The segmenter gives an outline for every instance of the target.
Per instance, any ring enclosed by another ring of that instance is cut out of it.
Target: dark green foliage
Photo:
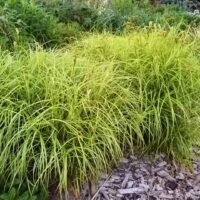
[[[18,190],[14,187],[11,188],[11,189],[4,193],[0,194],[0,200],[43,200],[47,199],[47,193],[40,189],[40,191],[36,193],[33,194],[28,191],[27,189],[23,190]]]
[[[0,38],[1,46],[3,49],[6,48],[10,48],[14,46],[14,42],[18,42],[20,40],[19,35],[19,29],[17,28],[25,26],[24,22],[22,20],[18,19],[17,20],[17,15],[18,15],[16,10],[13,10],[9,9],[7,5],[4,5],[0,7]],[[28,41],[28,38],[27,39]]]
[[[180,29],[184,29],[189,26],[193,27],[197,27],[200,23],[200,18],[196,16],[192,15],[188,13],[182,9],[174,5],[160,5],[156,7],[143,6],[139,6],[135,5],[136,6],[132,6],[132,9],[129,9],[127,13],[127,21],[131,22],[134,26],[141,27],[147,26],[150,22],[154,23],[159,24],[163,27],[168,28],[170,27],[179,25]],[[122,12],[123,14],[122,10],[118,9],[117,10],[116,12],[120,13]]]
[[[98,11],[94,8],[86,5],[84,4],[67,4],[62,5],[58,5],[55,7],[50,7],[53,5],[49,5],[48,10],[52,10],[50,11],[58,18],[59,22],[63,22],[67,24],[68,23],[75,22],[77,23],[86,30],[88,30],[92,28],[94,21],[95,19],[96,21]]]
[[[35,200],[39,199],[36,197],[38,196],[32,195],[27,191],[25,191],[19,194],[19,192],[15,189],[17,188],[11,188],[11,190],[10,190],[6,193],[0,194],[0,200]]]
[[[35,41],[38,42],[46,47],[52,47],[65,44],[72,41],[79,36],[81,31],[109,31],[117,33],[122,32],[127,22],[137,27],[143,27],[149,25],[150,22],[156,23],[167,28],[179,25],[179,29],[184,29],[189,25],[196,28],[200,22],[200,18],[188,14],[176,6],[166,6],[150,7],[142,3],[121,0],[115,0],[105,7],[102,6],[98,7],[83,3],[72,3],[70,0],[65,3],[59,2],[49,1],[45,3],[41,1],[34,3],[36,1],[20,0],[14,0],[10,1],[0,0],[0,43],[2,49],[14,49],[15,46],[21,45],[25,46],[33,44]]]
[[[71,23],[77,23],[84,31],[95,30],[101,31],[104,30],[114,31],[118,30],[122,30],[123,25],[126,17],[113,11],[113,10],[108,8],[104,9],[100,8],[97,8],[91,5],[88,5],[84,3],[74,4],[75,3],[62,4],[58,4],[50,3],[46,5],[45,6],[47,11],[52,13],[52,14],[58,18],[58,21],[66,24]]]
[[[177,6],[173,5],[160,5],[156,7],[152,7],[147,4],[136,1],[128,0],[127,1],[121,0],[113,0],[109,5],[96,7],[94,5],[90,5],[82,3],[58,3],[48,2],[48,4],[43,4],[44,8],[58,18],[58,21],[66,24],[74,22],[78,24],[83,30],[88,31],[90,30],[101,31],[105,30],[113,32],[118,32],[123,30],[125,24],[128,22],[132,23],[132,25],[139,27],[143,27],[149,25],[149,21],[150,22],[156,23],[167,28],[171,26],[175,26],[180,25],[180,29],[184,29],[188,26],[194,27],[198,26],[200,22],[200,18],[189,14],[181,8]]]
[[[90,5],[83,3],[72,3],[68,2],[63,4],[63,3],[48,2],[47,4],[42,4],[45,9],[56,17],[57,17],[58,21],[66,24],[74,22],[78,24],[85,31],[89,31],[94,30],[101,31],[105,30],[114,32],[116,31],[123,30],[123,26],[125,22],[128,19],[127,16],[122,13],[118,12],[111,6],[110,8],[106,7],[95,7],[94,5]]]
[[[62,36],[57,30],[58,25],[57,24],[55,17],[48,14],[43,10],[45,9],[40,8],[33,3],[25,1],[17,0],[11,1],[0,1],[0,37],[2,48],[13,48],[16,44],[27,43],[33,42],[34,40],[44,45],[45,46],[49,46],[57,44],[61,41]]]

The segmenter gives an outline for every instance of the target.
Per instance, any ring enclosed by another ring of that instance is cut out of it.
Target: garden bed
[[[153,7],[142,2],[123,1],[114,1],[112,8],[102,7],[96,7],[91,4],[69,4],[59,1],[46,3],[42,2],[14,0],[16,1],[1,1],[0,34],[0,139],[0,200],[37,199],[45,200],[49,196],[44,194],[49,189],[54,199],[55,195],[66,190],[78,198],[81,189],[85,182],[90,181],[90,192],[82,193],[81,197],[86,198],[118,198],[146,198],[148,194],[153,198],[160,198],[182,195],[198,196],[198,190],[191,188],[187,191],[188,184],[186,180],[197,181],[200,165],[192,159],[196,172],[190,177],[162,156],[150,161],[151,157],[135,158],[125,155],[131,155],[139,148],[142,155],[164,153],[168,158],[172,157],[177,161],[183,161],[191,162],[192,153],[191,148],[195,145],[200,146],[199,122],[200,110],[200,38],[198,25],[200,18],[187,13],[175,6],[168,6],[162,5]],[[111,171],[112,175],[104,178],[94,189],[95,180],[104,171]],[[160,167],[157,172],[152,172],[153,168]],[[122,157],[127,157],[119,164]],[[158,187],[162,193],[157,194]],[[181,186],[183,190],[180,195]],[[112,170],[113,166],[118,166]]]
[[[200,164],[199,159],[195,160],[192,160],[192,164],[190,169],[182,165],[176,164],[175,160],[169,161],[164,154],[161,154],[155,157],[147,155],[141,158],[136,156],[130,156],[121,160],[120,164],[113,169],[111,173],[107,174],[102,174],[97,184],[91,183],[95,185],[88,184],[83,190],[81,194],[80,200],[135,200],[133,199],[144,200],[148,199],[153,200],[165,200],[169,199],[196,200],[200,198]]]

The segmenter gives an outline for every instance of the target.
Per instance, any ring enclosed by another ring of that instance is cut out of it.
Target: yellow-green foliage
[[[132,91],[136,91],[139,99],[140,108],[139,113],[141,121],[138,125],[143,135],[147,149],[163,150],[166,152],[173,154],[177,151],[182,155],[189,156],[189,146],[194,133],[194,125],[197,129],[196,121],[196,117],[199,113],[198,104],[200,83],[199,58],[199,40],[193,42],[187,32],[177,33],[175,29],[167,32],[160,28],[147,27],[147,28],[136,31],[124,36],[114,36],[109,34],[95,35],[83,40],[79,45],[75,45],[72,49],[77,53],[91,60],[95,60],[101,62],[112,62],[116,68],[131,79],[129,87]]]
[[[170,155],[181,155],[182,158],[190,156],[190,148],[197,129],[196,120],[198,113],[199,92],[200,88],[199,81],[199,59],[196,54],[197,50],[195,43],[189,41],[188,36],[178,36],[172,31],[168,33],[158,29],[148,31],[144,29],[126,36],[115,36],[106,34],[100,35],[93,35],[68,49],[47,52],[41,49],[28,52],[20,52],[13,54],[1,51],[0,70],[0,172],[1,183],[9,183],[11,187],[16,180],[21,184],[26,181],[31,188],[42,184],[46,186],[51,181],[59,182],[61,189],[70,184],[78,185],[87,179],[87,175],[96,176],[100,170],[109,168],[111,164],[117,162],[124,153],[138,148],[151,151],[163,151]]]
[[[86,171],[92,175],[97,175],[98,171],[109,166],[109,164],[115,162],[122,156],[126,144],[133,145],[131,134],[126,131],[128,125],[128,121],[125,117],[128,105],[133,111],[136,106],[136,98],[133,92],[129,92],[125,86],[127,81],[125,76],[121,76],[111,63],[99,64],[80,57],[76,57],[67,52],[56,51],[48,52],[41,50],[36,50],[35,52],[19,53],[14,56],[8,53],[2,53],[0,64],[1,83],[0,90],[1,94],[0,113],[1,124],[0,141],[0,177],[2,182],[19,179],[21,184],[24,181],[31,181],[34,186],[42,183],[47,184],[50,180],[54,181],[59,180],[62,187],[66,187],[68,179],[74,184],[79,183],[87,177]]]

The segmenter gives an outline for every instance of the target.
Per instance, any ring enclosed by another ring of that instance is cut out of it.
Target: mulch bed
[[[63,194],[62,200],[171,200],[200,200],[200,158],[192,160],[192,164],[191,169],[177,164],[173,160],[169,161],[163,154],[154,157],[147,155],[143,157],[135,156],[128,156],[121,161],[118,166],[115,167],[110,174],[102,173],[97,182],[92,182],[86,183],[83,187],[79,198],[78,199],[74,197],[73,192]],[[60,200],[59,194],[53,193],[54,189],[51,189],[50,192],[49,200]]]
[[[174,161],[168,161],[164,155],[160,155],[153,159],[151,156],[146,156],[142,158],[130,156],[126,158],[124,158],[116,168],[114,168],[111,174],[102,174],[97,184],[88,184],[82,191],[81,196],[79,200],[147,200],[170,200],[168,199],[177,200],[200,200],[200,162],[196,160],[192,160],[193,169],[191,170],[185,167],[177,165]],[[71,196],[70,200],[74,199]]]

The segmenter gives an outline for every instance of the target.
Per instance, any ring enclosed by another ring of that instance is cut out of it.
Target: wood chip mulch
[[[123,159],[117,167],[113,170],[111,174],[102,174],[97,184],[94,185],[88,184],[89,186],[85,187],[82,192],[79,200],[171,200],[200,200],[200,162],[196,160],[192,160],[193,169],[191,170],[182,166],[178,166],[174,161],[168,162],[164,155],[158,155],[152,162],[152,157],[148,156],[141,158],[130,156]]]

